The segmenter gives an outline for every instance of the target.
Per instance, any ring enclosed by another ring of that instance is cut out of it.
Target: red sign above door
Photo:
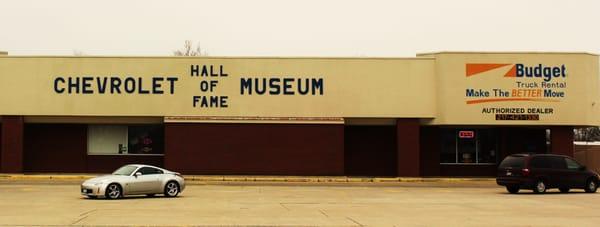
[[[467,139],[471,139],[475,137],[475,135],[474,131],[459,131],[458,134],[459,138]]]

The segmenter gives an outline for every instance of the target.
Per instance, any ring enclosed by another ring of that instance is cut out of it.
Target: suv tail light
[[[525,168],[521,170],[523,176],[529,176],[530,174],[530,170],[526,168]]]

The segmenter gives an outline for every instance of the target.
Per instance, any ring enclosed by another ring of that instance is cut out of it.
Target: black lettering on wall
[[[82,93],[85,94],[91,94],[93,93],[93,89],[92,91],[91,86],[93,79],[93,77],[82,77]]]
[[[245,94],[244,91],[247,90],[249,95],[253,94],[252,93],[252,79],[248,78],[241,78],[240,85],[240,92],[242,95]]]
[[[305,95],[309,93],[309,80],[308,78],[304,79],[300,79],[299,77],[298,81],[298,85],[297,83],[298,89],[298,93],[302,95]],[[305,81],[304,85],[304,89],[302,81],[304,80]]]
[[[106,90],[108,78],[106,77],[101,77],[103,78],[97,77],[96,76],[98,91],[100,94],[104,94]]]
[[[198,76],[199,74],[199,65],[191,65],[190,68],[191,68],[190,71],[190,75],[193,76]]]
[[[59,88],[59,83],[60,83],[64,84],[65,82],[64,78],[60,77],[57,77],[54,82],[54,90],[55,92],[60,94],[64,92],[65,90],[65,88],[63,87]]]
[[[175,82],[179,80],[178,79],[177,77],[167,77],[167,81],[169,81],[170,87],[169,85],[170,89],[170,94],[174,94],[175,90]]]
[[[267,84],[266,85],[266,80],[264,77],[261,81],[262,83],[260,83],[258,78],[255,78],[255,92],[260,95],[264,94],[266,92],[266,88]],[[261,85],[262,84],[262,89],[260,85]]]
[[[74,78],[70,77],[68,79],[68,93],[77,93],[78,95],[79,91],[80,79],[79,77]],[[75,90],[75,92],[72,91]]]
[[[131,77],[127,77],[124,81],[124,88],[125,92],[130,94],[135,92],[135,87],[136,87],[135,83],[135,79]]]
[[[149,90],[144,90],[142,82],[142,78],[140,76],[138,79],[139,94],[149,94]]]
[[[319,95],[323,95],[324,85],[323,79],[322,78],[316,79],[313,78],[312,81],[312,94],[315,95],[315,91],[317,90],[319,91]]]
[[[152,93],[155,94],[162,94],[164,93],[161,87],[162,85],[162,83],[161,82],[165,79],[161,77],[155,77],[153,78],[152,79]]]
[[[121,93],[120,88],[121,83],[121,79],[117,77],[111,77],[111,94],[118,93],[116,94],[120,94]]]
[[[295,93],[291,90],[292,86],[291,83],[295,80],[292,78],[284,78],[283,81],[284,85],[283,92],[284,95],[292,95]]]
[[[278,78],[271,78],[269,81],[269,85],[270,89],[269,94],[274,95],[280,94],[281,93],[280,84],[281,80]]]

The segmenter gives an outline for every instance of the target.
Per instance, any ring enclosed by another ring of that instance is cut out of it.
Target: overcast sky
[[[137,1],[109,0],[94,1],[72,0],[33,1],[29,0],[0,0],[0,50],[8,51],[10,55],[71,55],[77,50],[89,55],[172,55],[172,51],[181,47],[185,40],[193,40],[213,56],[356,56],[410,57],[420,52],[447,51],[567,51],[600,53],[600,0],[563,1],[541,0],[457,0],[435,1],[429,0],[393,1],[371,0],[355,1],[341,0],[321,1],[301,0],[295,1],[273,0],[233,1],[229,0],[197,1],[173,0],[156,1],[142,0]]]

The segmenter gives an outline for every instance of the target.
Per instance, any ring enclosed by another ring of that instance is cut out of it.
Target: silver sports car
[[[132,164],[123,166],[115,171],[110,175],[101,176],[84,181],[81,185],[81,194],[91,198],[103,197],[111,199],[115,199],[129,195],[144,195],[153,196],[156,194],[163,194],[167,197],[174,197],[184,190],[185,186],[185,182],[183,177],[179,173],[153,166],[147,165]]]

